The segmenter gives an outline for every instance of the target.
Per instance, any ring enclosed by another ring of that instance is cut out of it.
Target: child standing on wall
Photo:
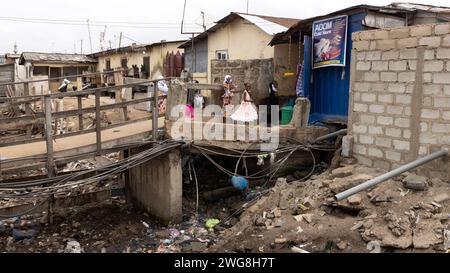
[[[224,89],[224,93],[221,98],[222,98],[223,104],[224,118],[228,118],[230,114],[233,106],[231,104],[231,100],[234,95],[235,89],[235,87],[233,83],[232,78],[230,75],[226,75],[223,84]]]
[[[258,118],[258,114],[256,110],[256,108],[252,103],[253,101],[251,97],[251,86],[249,83],[245,83],[245,89],[243,93],[243,96],[242,101],[240,105],[236,111],[231,115],[231,119],[235,121],[246,122],[253,122],[257,120]]]

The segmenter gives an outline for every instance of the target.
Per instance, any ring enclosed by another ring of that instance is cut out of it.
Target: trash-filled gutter
[[[345,191],[334,196],[337,201],[345,199],[355,194],[365,190],[383,182],[401,174],[410,170],[416,168],[436,159],[443,157],[448,155],[448,149],[445,149],[438,151],[409,163],[389,172],[375,178],[352,188]]]

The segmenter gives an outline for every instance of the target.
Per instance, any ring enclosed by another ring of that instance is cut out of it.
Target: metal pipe
[[[396,169],[375,178],[352,188],[345,191],[334,196],[337,201],[345,199],[355,194],[365,190],[403,173],[412,169],[416,168],[436,159],[443,157],[448,155],[448,149],[444,149],[439,151],[438,151],[409,163],[406,164]]]
[[[316,139],[313,143],[315,143],[331,138],[339,135],[343,135],[347,133],[348,130],[347,129],[344,129],[337,131],[320,137]]]

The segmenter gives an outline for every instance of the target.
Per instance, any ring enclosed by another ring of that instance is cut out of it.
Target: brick
[[[386,151],[385,156],[386,154],[386,159],[397,162],[400,162],[401,158],[401,153],[393,151]]]
[[[364,75],[364,80],[370,82],[378,82],[380,80],[380,76],[379,72],[365,72]]]
[[[434,107],[439,108],[450,108],[450,98],[448,97],[434,97],[433,99],[434,103]]]
[[[383,134],[383,128],[379,126],[369,126],[368,129],[369,134],[375,135],[379,135]]]
[[[373,61],[380,60],[381,58],[381,51],[369,51],[371,52],[366,52],[365,60],[369,61]]]
[[[417,57],[417,49],[413,48],[414,49],[404,49],[400,50],[400,59],[416,59]]]
[[[395,60],[399,59],[399,54],[401,53],[397,50],[389,50],[391,51],[386,51],[382,53],[382,60]]]
[[[413,37],[411,38],[399,39],[397,42],[397,48],[401,49],[406,48],[413,48],[418,46],[419,42],[417,38]]]
[[[397,140],[393,140],[393,145],[396,150],[402,150],[406,151],[410,150],[410,143],[406,141]]]
[[[374,142],[374,137],[367,135],[360,135],[359,137],[359,141],[361,144],[365,144],[372,145]]]
[[[408,129],[407,129],[403,131],[403,138],[408,139],[411,137],[411,131]]]
[[[356,41],[354,42],[353,43],[353,48],[358,51],[364,51],[369,50],[369,41]]]
[[[382,40],[389,39],[389,31],[383,30],[379,30],[374,32],[374,37],[372,37],[376,40]]]
[[[397,73],[393,72],[381,72],[381,81],[386,82],[396,82],[397,80]]]
[[[386,61],[373,61],[372,64],[372,70],[375,71],[387,71],[388,69],[389,63]]]
[[[450,84],[450,73],[437,73],[433,74],[433,83],[442,84]]]
[[[353,127],[353,132],[362,134],[366,134],[367,133],[367,129],[368,129],[366,125],[358,125],[354,124]]]
[[[410,119],[408,118],[396,118],[395,121],[395,125],[398,127],[405,128],[409,128],[411,124],[410,123]]]
[[[444,68],[444,62],[442,61],[425,61],[424,64],[424,72],[438,72],[443,70]]]
[[[406,38],[410,36],[410,29],[408,28],[395,28],[390,30],[390,37],[391,39],[395,39]]]
[[[435,27],[434,33],[437,35],[441,35],[450,33],[450,24],[446,23],[447,24],[437,24]]]
[[[386,95],[378,95],[378,101],[384,103],[392,103],[393,101],[393,95],[389,94],[384,94]]]
[[[419,40],[419,45],[424,46],[430,47],[432,48],[436,48],[440,46],[441,44],[441,37],[437,36],[433,36],[435,37],[424,37]]]
[[[393,125],[394,120],[393,119],[392,117],[380,116],[377,119],[377,123],[381,125]]]
[[[390,148],[392,144],[392,140],[390,138],[380,137],[376,137],[376,142],[375,140],[376,145],[381,147]]]
[[[383,154],[382,150],[381,150],[377,148],[371,147],[368,150],[368,155],[374,157],[379,158],[383,158]]]
[[[367,112],[368,110],[368,105],[366,104],[355,103],[354,106],[354,111],[359,112]]]
[[[387,115],[388,114],[397,115],[401,115],[403,112],[403,107],[401,106],[392,105],[388,105],[386,108]]]
[[[435,122],[432,126],[432,132],[435,133],[450,133],[450,124],[436,123]]]
[[[450,59],[450,48],[438,48],[436,52],[436,58],[439,59]]]
[[[421,26],[416,26],[411,28],[410,31],[410,35],[413,36],[428,36],[432,34],[432,29],[431,25],[419,25]]]
[[[366,82],[362,83],[358,82],[354,84],[354,88],[352,88],[356,91],[364,92],[368,92],[369,90],[370,84],[368,83],[364,83]]]
[[[388,92],[397,93],[405,93],[406,89],[406,85],[402,83],[390,83],[387,88]]]
[[[407,69],[413,71],[415,71],[417,67],[417,61],[413,60],[408,60],[407,63]]]
[[[398,81],[401,82],[414,82],[415,80],[415,73],[413,72],[400,72],[398,75]]]
[[[369,112],[371,113],[375,113],[379,114],[384,113],[384,107],[386,106],[382,105],[372,104],[369,107]]]
[[[440,113],[439,110],[426,109],[422,109],[421,113],[421,117],[423,118],[430,119],[438,119],[440,117]]]
[[[450,47],[450,35],[447,35],[443,37],[442,42],[442,46],[445,47]]]
[[[407,62],[405,61],[390,61],[389,64],[389,70],[394,71],[405,71],[407,67]]]
[[[410,104],[412,99],[411,95],[396,95],[396,96],[395,100],[397,104],[404,104],[408,105]]]
[[[357,145],[356,143],[353,148],[353,152],[356,154],[365,155],[367,154],[367,149],[366,147],[362,145]]]
[[[423,91],[424,95],[442,95],[442,93],[443,89],[441,85],[432,85],[426,84],[428,85],[423,85]]]
[[[394,128],[386,128],[386,136],[395,137],[401,137],[401,133],[402,133],[400,129]]]
[[[371,115],[361,114],[359,118],[359,121],[364,124],[374,124],[375,122],[375,116]]]
[[[356,65],[356,69],[360,71],[367,71],[371,70],[371,62],[363,61],[358,61]]]
[[[424,59],[427,60],[431,60],[435,59],[435,55],[436,51],[432,49],[427,49],[426,51],[425,49],[424,55]]]
[[[376,43],[376,49],[381,50],[386,50],[395,49],[396,47],[396,40],[391,39],[389,40],[377,40]]]

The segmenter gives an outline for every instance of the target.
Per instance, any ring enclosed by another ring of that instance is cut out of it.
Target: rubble
[[[411,174],[409,175],[403,179],[403,184],[406,189],[409,189],[419,191],[425,191],[428,185],[428,179],[425,177],[412,174]]]

